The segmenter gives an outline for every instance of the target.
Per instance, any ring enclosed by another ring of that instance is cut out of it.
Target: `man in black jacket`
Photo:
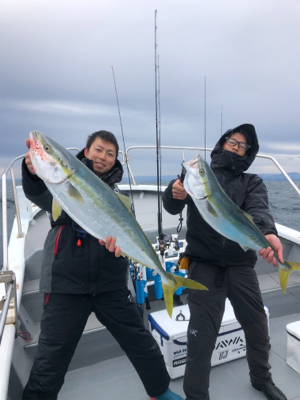
[[[28,382],[23,393],[23,400],[56,400],[70,362],[90,314],[94,312],[99,321],[109,330],[125,352],[138,373],[149,396],[158,400],[178,400],[183,399],[168,388],[170,380],[160,349],[151,334],[145,328],[136,306],[130,299],[130,294],[127,285],[128,260],[121,256],[121,250],[116,244],[116,239],[109,237],[103,242],[90,235],[74,222],[66,213],[62,213],[55,223],[51,217],[51,228],[45,241],[41,270],[40,290],[44,295],[44,309],[41,321],[41,330],[37,352]],[[117,157],[119,148],[115,135],[106,131],[99,131],[89,136],[85,149],[78,154],[78,158],[113,190],[118,191],[117,183],[122,180],[123,168]],[[43,181],[36,175],[28,152],[22,165],[22,180],[24,192],[28,198],[42,209],[52,213],[52,196]],[[27,147],[31,146],[27,140]]]
[[[209,399],[209,379],[211,367],[211,358],[223,316],[226,298],[228,297],[233,307],[237,319],[245,333],[249,369],[252,386],[256,389],[263,392],[268,399],[285,400],[285,396],[274,384],[271,377],[269,361],[269,340],[267,319],[256,274],[253,268],[257,258],[253,250],[244,251],[238,244],[220,235],[204,221],[192,200],[185,190],[180,180],[172,181],[163,194],[164,208],[171,214],[180,213],[187,203],[187,242],[186,255],[189,259],[188,276],[208,287],[209,291],[189,290],[188,301],[191,314],[188,330],[188,350],[184,384],[184,390],[188,400]],[[277,234],[275,224],[268,207],[267,190],[261,178],[253,174],[243,173],[250,167],[259,149],[258,142],[254,126],[249,124],[243,124],[234,129],[230,129],[221,137],[211,154],[211,167],[221,186],[234,203],[253,217],[253,221],[278,253],[279,259],[282,263],[282,246]],[[270,247],[259,252],[263,258],[277,266],[277,262]]]

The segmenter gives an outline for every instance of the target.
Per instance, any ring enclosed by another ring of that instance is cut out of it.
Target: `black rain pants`
[[[144,325],[135,303],[130,302],[128,289],[124,289],[95,295],[46,294],[37,353],[30,375],[29,380],[23,392],[22,400],[55,400],[62,386],[71,360],[86,324],[89,315],[94,312],[99,321],[105,326],[118,342],[132,363],[144,385],[146,391],[150,397],[156,397],[164,393],[168,388],[170,380],[161,352],[156,342]],[[101,360],[101,353],[98,358]]]
[[[218,333],[220,328],[225,307],[225,299],[229,298],[236,317],[245,332],[247,359],[250,371],[250,379],[252,383],[258,384],[272,382],[269,361],[269,338],[267,317],[265,312],[257,277],[253,267],[228,267],[224,269],[196,262],[192,262],[189,268],[189,277],[205,285],[210,291],[189,290],[188,301],[191,315],[188,330],[187,340],[188,338],[187,361],[184,379],[184,390],[187,400],[209,399],[209,380],[211,368],[211,359]]]

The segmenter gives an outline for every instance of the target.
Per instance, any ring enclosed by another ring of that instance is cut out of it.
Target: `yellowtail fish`
[[[179,287],[186,287],[192,289],[207,290],[207,288],[199,283],[167,272],[163,269],[160,261],[153,247],[140,226],[130,211],[130,199],[126,196],[117,194],[74,156],[53,140],[40,132],[34,131],[30,133],[30,147],[29,154],[37,175],[42,179],[53,196],[52,216],[55,221],[63,210],[77,223],[90,234],[97,238],[105,241],[107,236],[116,237],[117,245],[121,247],[122,254],[137,262],[154,270],[161,276],[165,302],[168,313],[171,318],[173,307],[173,292]]]
[[[203,219],[214,229],[223,236],[238,243],[245,251],[249,249],[258,250],[264,248],[271,247],[274,252],[274,256],[279,265],[279,276],[281,287],[284,293],[286,292],[288,275],[295,270],[300,270],[300,263],[289,261],[284,261],[284,263],[280,263],[277,253],[255,224],[251,216],[242,210],[229,198],[220,185],[209,165],[200,155],[191,160],[182,164],[186,171],[184,186],[186,191],[192,198]]]

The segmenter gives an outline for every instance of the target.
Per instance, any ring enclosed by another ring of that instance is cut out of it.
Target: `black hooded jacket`
[[[211,167],[216,177],[223,189],[235,204],[252,216],[254,222],[264,235],[269,234],[277,234],[275,224],[269,210],[267,191],[265,186],[261,178],[254,174],[245,173],[254,160],[259,148],[257,137],[254,126],[249,124],[243,124],[231,130],[228,130],[220,139],[211,153]],[[172,195],[172,186],[175,180],[172,180],[163,195],[163,204],[165,209],[171,214],[179,214],[187,203],[188,208],[187,211],[187,232],[186,237],[187,243],[186,254],[192,259],[209,263],[215,266],[254,266],[257,258],[255,251],[249,250],[245,252],[237,243],[226,238],[218,233],[205,222],[198,211],[193,201],[189,195],[184,201],[180,200],[174,199]],[[226,137],[236,132],[243,133],[251,147],[246,153],[246,157],[239,156],[238,154],[223,149],[223,145]]]
[[[109,252],[105,247],[100,245],[97,239],[86,232],[79,226],[63,211],[57,221],[50,220],[52,227],[48,233],[44,246],[41,270],[40,289],[41,293],[94,294],[118,289],[126,287],[127,281],[128,260],[123,257],[116,258],[114,253]],[[22,166],[22,179],[23,189],[27,198],[43,210],[51,214],[53,197],[42,180],[28,171],[24,160]],[[105,182],[115,191],[119,191],[116,183],[121,181],[123,174],[123,168],[118,159],[115,164],[101,179]],[[84,154],[82,150],[77,156],[87,167],[93,171],[93,161],[84,158]]]

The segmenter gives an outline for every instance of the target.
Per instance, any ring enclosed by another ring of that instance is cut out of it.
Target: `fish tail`
[[[283,265],[287,266],[288,268],[289,269],[285,269],[279,268],[279,278],[281,287],[283,292],[286,293],[287,282],[289,274],[293,272],[293,271],[300,270],[300,263],[289,261],[285,261]]]
[[[173,303],[173,294],[179,287],[183,287],[191,289],[200,290],[208,290],[205,286],[193,280],[185,278],[184,277],[169,273],[166,273],[168,281],[168,284],[162,283],[164,295],[164,299],[167,311],[170,317],[172,317]]]

